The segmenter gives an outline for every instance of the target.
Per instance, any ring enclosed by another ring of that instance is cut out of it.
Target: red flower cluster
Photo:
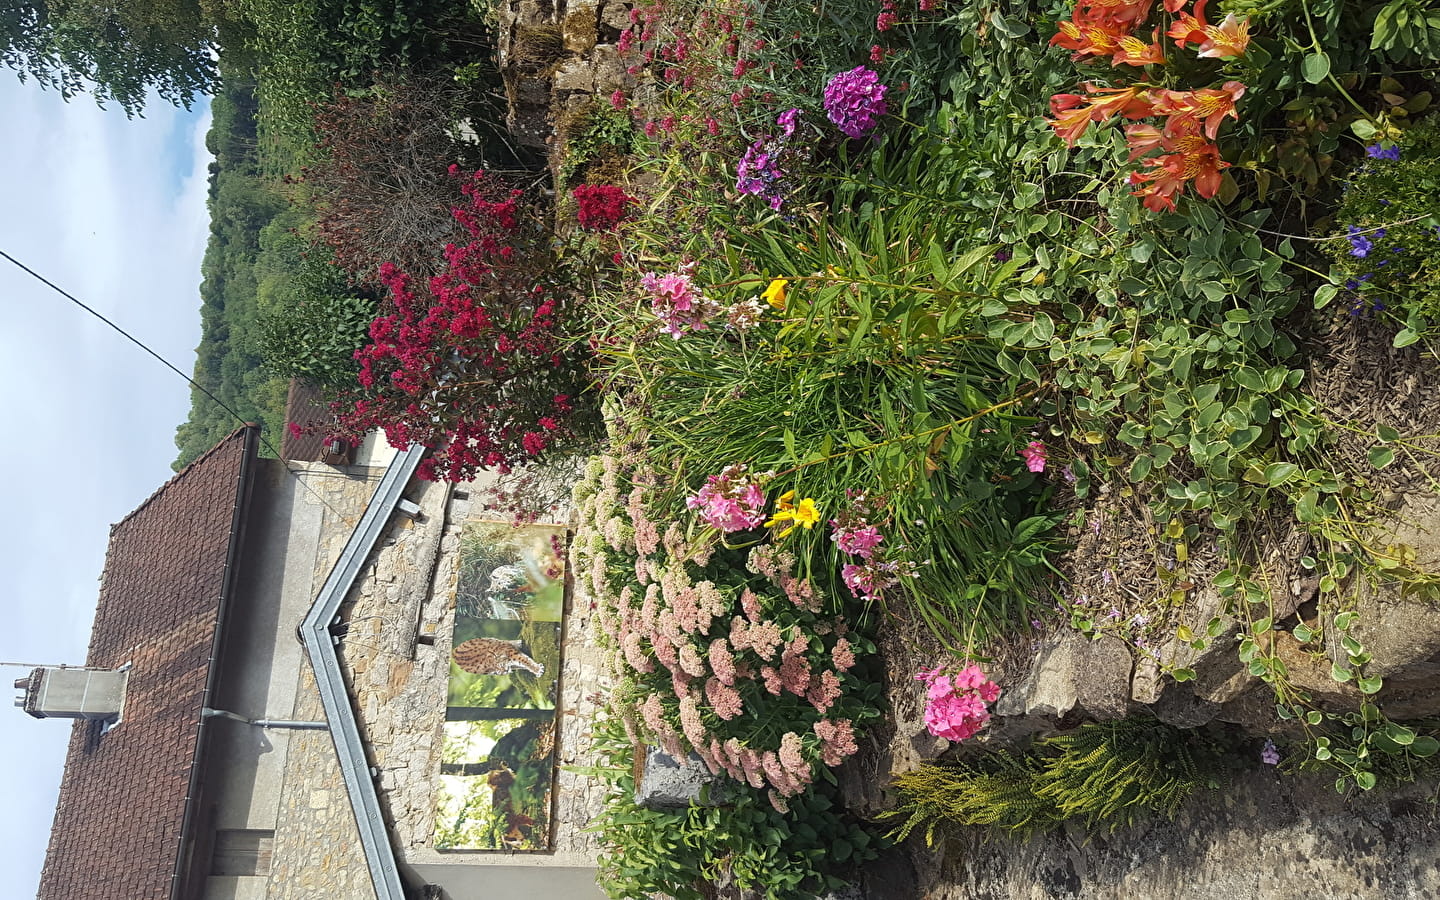
[[[1244,84],[1232,80],[1221,87],[1186,91],[1134,87],[1102,88],[1086,81],[1084,94],[1058,93],[1051,98],[1052,128],[1071,147],[1093,122],[1104,122],[1116,116],[1134,120],[1157,116],[1166,118],[1162,128],[1141,124],[1126,126],[1132,161],[1144,157],[1145,171],[1133,172],[1128,178],[1147,208],[1156,212],[1175,209],[1175,201],[1187,183],[1194,182],[1197,193],[1208,200],[1220,190],[1221,170],[1227,166],[1214,142],[1223,117],[1239,118],[1234,105],[1247,89]],[[1060,22],[1051,43],[1072,50],[1075,61],[1109,56],[1111,66],[1165,64],[1167,55],[1157,25],[1148,44],[1133,34],[1154,12],[1155,0],[1080,0],[1069,20]],[[1248,21],[1230,15],[1218,26],[1209,25],[1203,16],[1207,0],[1196,0],[1192,12],[1181,12],[1187,0],[1163,0],[1164,12],[1178,15],[1166,33],[1179,48],[1196,43],[1201,57],[1232,58],[1243,54],[1249,42]]]
[[[586,185],[577,186],[572,193],[578,204],[577,220],[582,228],[592,231],[612,231],[627,217],[629,204],[634,201],[622,189],[613,185]]]
[[[388,262],[380,267],[379,280],[389,290],[394,312],[377,317],[370,326],[371,343],[358,351],[360,389],[336,401],[335,408],[344,433],[354,437],[379,427],[396,448],[419,442],[435,451],[421,466],[422,478],[468,481],[480,468],[507,471],[535,460],[556,443],[572,436],[570,398],[582,384],[576,345],[561,329],[563,295],[538,281],[536,266],[523,266],[511,241],[518,229],[520,192],[509,190],[484,172],[475,172],[463,187],[469,206],[452,211],[471,241],[444,247],[445,269],[417,291],[410,276]]]

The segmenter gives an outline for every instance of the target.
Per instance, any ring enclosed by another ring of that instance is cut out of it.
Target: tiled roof
[[[112,529],[87,660],[89,666],[110,667],[131,663],[122,721],[101,738],[93,723],[77,722],[72,735],[38,896],[39,900],[167,900],[171,893],[192,766],[196,765],[201,715],[236,512],[245,496],[245,461],[254,455],[256,428],[243,427],[179,473]]]
[[[282,459],[298,461],[318,461],[322,458],[324,440],[334,422],[335,418],[319,389],[307,381],[297,378],[290,381],[285,413],[287,423],[295,423],[303,430],[297,437],[287,427],[283,436],[280,455]]]

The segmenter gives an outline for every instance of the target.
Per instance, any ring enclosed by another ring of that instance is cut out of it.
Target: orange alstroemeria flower
[[[1247,48],[1250,38],[1248,27],[1248,18],[1238,19],[1232,12],[1218,25],[1204,27],[1205,41],[1200,45],[1198,55],[1203,58],[1231,59],[1242,56]]]
[[[1127,33],[1137,27],[1149,17],[1154,5],[1153,0],[1091,0],[1078,4],[1076,21],[1096,22],[1103,21],[1124,29]]]
[[[1194,91],[1159,91],[1153,106],[1155,113],[1169,117],[1165,127],[1166,134],[1174,134],[1185,125],[1183,120],[1190,120],[1197,124],[1203,123],[1204,132],[1209,139],[1214,140],[1224,117],[1228,116],[1238,120],[1235,104],[1246,91],[1246,85],[1236,81],[1228,81],[1219,89],[1202,89]]]
[[[1060,21],[1057,26],[1059,30],[1049,43],[1073,51],[1072,60],[1079,61],[1088,57],[1110,56],[1119,49],[1121,41],[1128,36],[1126,32],[1104,23],[1078,23],[1074,21]]]
[[[1159,28],[1153,31],[1154,42],[1147,43],[1133,36],[1128,36],[1121,39],[1119,49],[1112,55],[1112,66],[1123,65],[1142,66],[1154,64],[1164,64],[1166,60],[1164,48],[1159,39]]]
[[[1127,144],[1131,150],[1129,160],[1133,161],[1151,152],[1164,146],[1165,140],[1163,133],[1153,125],[1143,124],[1128,125],[1125,129]]]
[[[1100,99],[1089,99],[1079,94],[1056,94],[1051,97],[1051,111],[1056,118],[1048,120],[1057,133],[1071,148],[1092,122],[1103,122],[1117,115],[1133,120],[1156,114],[1151,102],[1151,92],[1137,87],[1119,88],[1101,88],[1087,82],[1084,86],[1089,95],[1100,95]]]
[[[1206,28],[1209,27],[1203,18],[1187,13],[1181,13],[1166,32],[1167,36],[1174,39],[1175,46],[1182,48],[1189,44],[1200,44],[1207,40]]]
[[[1171,136],[1161,132],[1145,131],[1146,126],[1135,126],[1126,130],[1134,152],[1142,153],[1159,146],[1165,150],[1167,154],[1143,160],[1149,171],[1132,173],[1129,177],[1131,185],[1146,185],[1132,195],[1144,197],[1144,205],[1153,211],[1173,210],[1176,198],[1186,183],[1193,182],[1200,196],[1207,199],[1214,197],[1221,186],[1222,178],[1221,170],[1231,165],[1220,158],[1218,147],[1201,136],[1192,121],[1181,134]]]

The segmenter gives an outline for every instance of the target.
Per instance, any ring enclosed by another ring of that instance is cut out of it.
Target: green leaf
[[[1195,670],[1188,668],[1178,668],[1171,670],[1171,677],[1177,682],[1184,682],[1193,680],[1196,676]]]
[[[1268,485],[1274,487],[1285,483],[1299,471],[1299,467],[1295,464],[1279,462],[1274,462],[1265,467],[1265,480]]]
[[[1367,454],[1368,459],[1371,465],[1378,469],[1384,469],[1393,463],[1395,459],[1395,454],[1392,448],[1381,446],[1377,446],[1370,449]]]
[[[1348,669],[1341,666],[1337,663],[1332,663],[1330,675],[1334,681],[1343,683],[1348,681],[1353,677],[1353,673]]]
[[[1377,426],[1377,437],[1383,443],[1393,442],[1399,440],[1401,434],[1394,428],[1383,424]]]
[[[1307,724],[1313,725],[1319,725],[1323,719],[1323,713],[1318,710],[1311,710],[1305,716]]]
[[[1321,309],[1328,305],[1338,293],[1338,286],[1331,284],[1322,284],[1316,291],[1314,298],[1314,308]]]
[[[1367,791],[1373,789],[1377,782],[1377,776],[1372,772],[1359,772],[1355,774],[1355,780],[1357,785],[1363,790]]]
[[[1356,685],[1362,693],[1369,694],[1377,693],[1383,686],[1383,677],[1376,675],[1362,677],[1357,679]]]
[[[1397,723],[1391,723],[1386,726],[1385,733],[1386,736],[1400,746],[1409,746],[1413,744],[1417,737],[1416,733],[1411,729]]]
[[[1396,348],[1402,348],[1413,344],[1420,340],[1422,335],[1417,331],[1408,327],[1398,331],[1392,341],[1392,345]]]
[[[1440,749],[1440,740],[1428,735],[1422,735],[1416,737],[1414,741],[1409,748],[1409,752],[1417,757],[1423,758],[1427,758],[1436,754]]]
[[[1329,73],[1331,65],[1328,55],[1323,51],[1317,51],[1306,56],[1302,63],[1302,75],[1309,84],[1317,84],[1325,79]]]

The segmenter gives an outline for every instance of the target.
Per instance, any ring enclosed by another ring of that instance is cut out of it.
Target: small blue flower
[[[1264,744],[1261,751],[1261,760],[1264,764],[1273,766],[1279,764],[1281,757],[1278,748],[1272,740],[1267,739]]]
[[[1352,248],[1350,254],[1358,258],[1365,258],[1373,247],[1373,242],[1363,235],[1360,228],[1352,225],[1347,227],[1347,236]]]
[[[1400,149],[1398,145],[1393,143],[1377,143],[1366,148],[1367,156],[1373,159],[1395,161],[1399,160],[1400,156]]]

